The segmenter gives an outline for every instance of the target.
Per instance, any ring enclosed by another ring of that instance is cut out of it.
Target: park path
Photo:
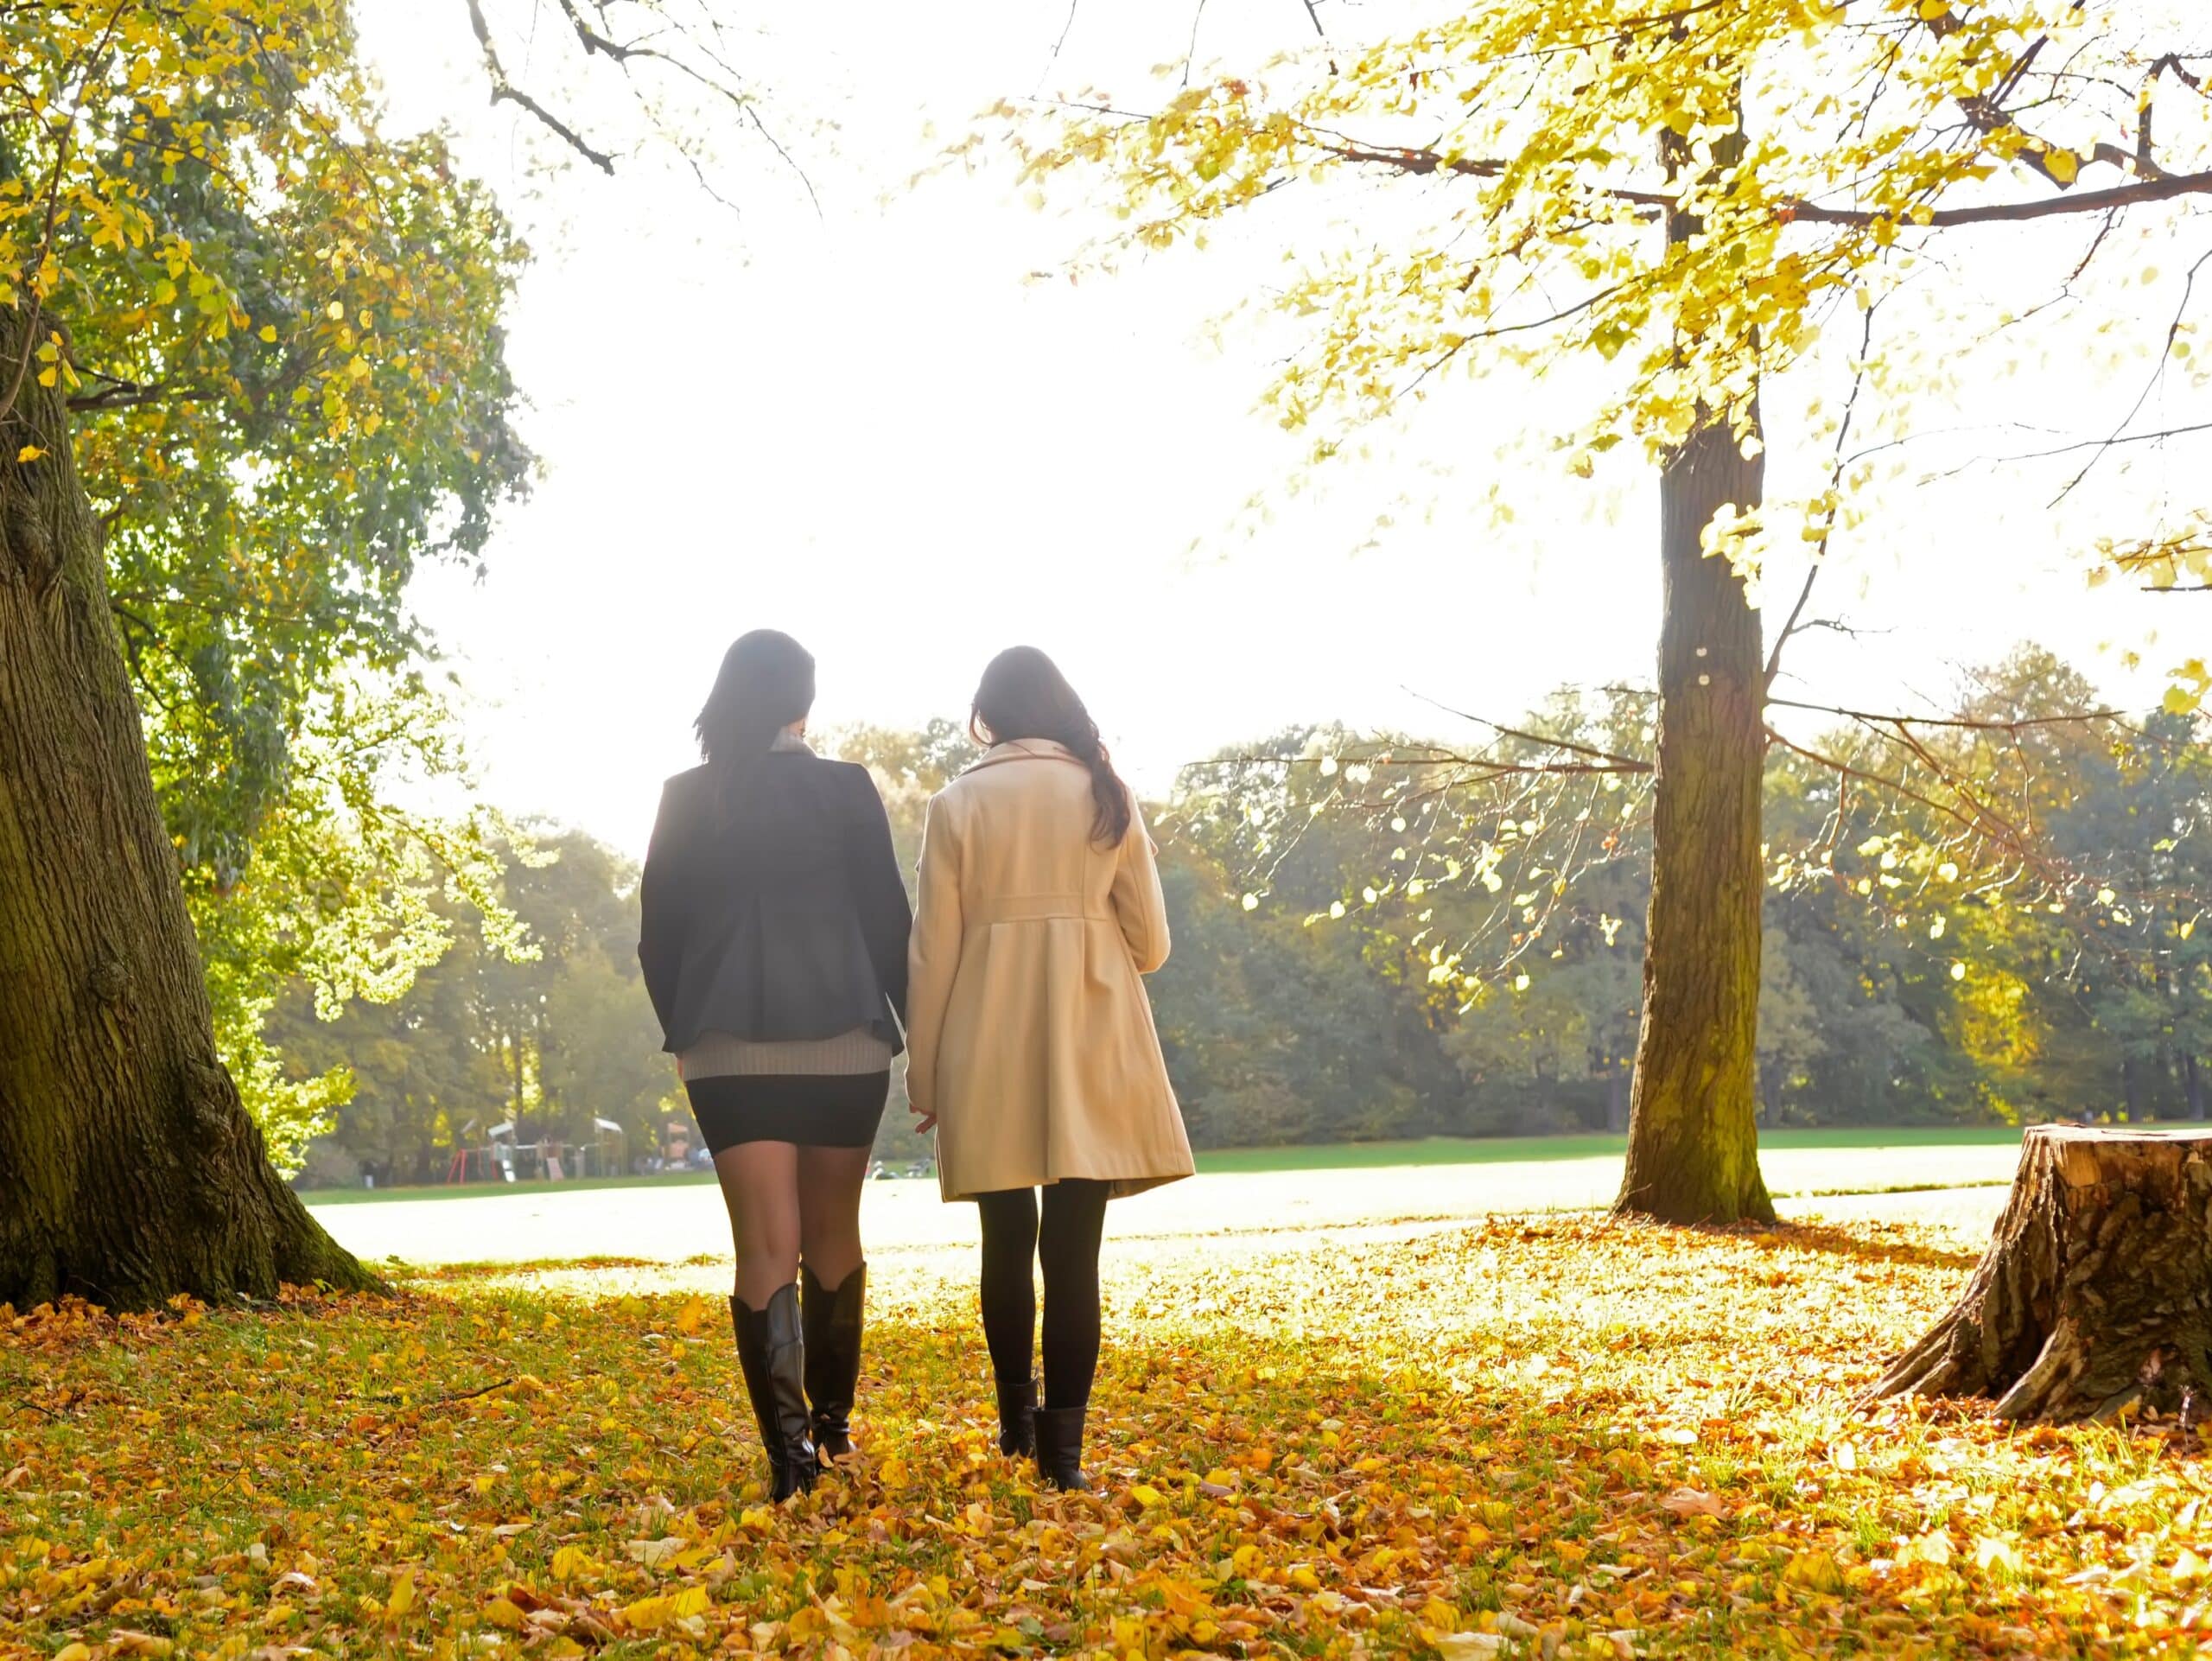
[[[1203,1175],[1116,1203],[1110,1226],[1116,1241],[1179,1242],[1217,1256],[1245,1236],[1281,1246],[1284,1235],[1440,1225],[1495,1214],[1587,1209],[1607,1205],[1619,1183],[1619,1156],[1573,1160]],[[580,1190],[532,1186],[479,1197],[353,1203],[318,1207],[319,1219],[364,1260],[429,1267],[472,1263],[520,1263],[611,1257],[674,1263],[704,1256],[727,1257],[729,1238],[718,1191],[708,1183]],[[1770,1150],[1762,1161],[1770,1187],[1786,1217],[1908,1221],[1942,1228],[1978,1246],[1986,1235],[2018,1158],[2017,1149],[2004,1145]],[[933,1181],[898,1180],[869,1184],[863,1223],[872,1259],[906,1254],[929,1256],[972,1247],[977,1239],[975,1207],[942,1204]]]

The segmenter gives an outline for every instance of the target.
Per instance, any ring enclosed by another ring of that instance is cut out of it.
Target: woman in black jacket
[[[822,1459],[851,1451],[849,1416],[857,1384],[866,1274],[858,1227],[860,1198],[905,1014],[910,908],[880,798],[864,767],[817,758],[803,740],[815,687],[813,659],[787,634],[756,630],[732,645],[696,728],[705,764],[667,781],[644,870],[639,952],[645,980],[715,1163],[731,1220],[737,1266],[731,1308],[741,1364],[769,1461],[775,1499],[812,1486]]]

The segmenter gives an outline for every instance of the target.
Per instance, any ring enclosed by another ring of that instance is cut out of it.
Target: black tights
[[[982,1241],[981,1313],[995,1376],[1010,1382],[1028,1380],[1037,1314],[1033,1265],[1041,1260],[1045,1290],[1042,1342],[1044,1406],[1058,1409],[1086,1406],[1100,1348],[1099,1256],[1109,1185],[1102,1181],[1062,1180],[1042,1189],[1041,1223],[1037,1191],[1023,1188],[979,1195]]]

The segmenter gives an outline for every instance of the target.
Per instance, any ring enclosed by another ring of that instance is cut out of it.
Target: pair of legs
[[[824,1288],[837,1289],[863,1262],[858,1216],[870,1153],[869,1148],[798,1145],[788,1142],[750,1141],[736,1143],[715,1155],[715,1166],[730,1219],[736,1263],[734,1294],[752,1309],[762,1309],[779,1289],[794,1284],[803,1262]]]
[[[1038,1322],[1034,1270],[1041,1264],[1045,1290],[1041,1346],[1045,1408],[1077,1410],[1087,1405],[1100,1348],[1099,1257],[1109,1187],[1106,1182],[1065,1180],[1038,1190],[1018,1189],[984,1193],[978,1198],[982,1234],[982,1314],[995,1374],[1001,1382],[1029,1381]]]

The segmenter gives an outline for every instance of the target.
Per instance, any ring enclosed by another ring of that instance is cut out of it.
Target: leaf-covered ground
[[[101,1655],[893,1653],[1590,1655],[2112,1655],[2187,1651],[2212,1625],[2212,1537],[2198,1438],[2170,1423],[2012,1433],[1961,1408],[1853,1413],[1853,1395],[1943,1307],[1972,1261],[1952,1237],[1878,1223],[1752,1234],[1685,1234],[1556,1218],[1117,1259],[1092,1454],[1099,1495],[1051,1497],[995,1449],[981,1348],[958,1264],[879,1267],[862,1459],[810,1499],[770,1508],[718,1298],[695,1291],[717,1271],[590,1270],[416,1279],[392,1302],[301,1300],[255,1314],[190,1310],[119,1322],[74,1306],[0,1321],[0,1648],[85,1661]]]

